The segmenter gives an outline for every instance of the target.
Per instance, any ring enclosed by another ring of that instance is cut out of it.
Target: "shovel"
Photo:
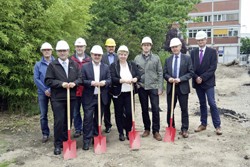
[[[97,154],[105,153],[106,151],[106,137],[104,136],[102,136],[101,131],[101,104],[100,89],[100,85],[98,88],[98,136],[94,137],[94,152]]]
[[[129,133],[129,137],[130,147],[132,149],[139,149],[140,147],[140,134],[139,132],[135,130],[135,120],[134,105],[134,98],[133,89],[133,85],[131,82],[131,104],[132,120],[132,129]]]
[[[176,131],[176,129],[172,127],[173,118],[174,106],[175,87],[175,83],[173,83],[172,90],[172,94],[171,105],[170,120],[170,127],[166,127],[166,131],[165,136],[163,141],[166,142],[174,142]]]
[[[70,159],[76,158],[77,154],[76,156],[76,142],[75,140],[71,140],[71,136],[70,123],[70,88],[67,88],[67,119],[68,135],[68,140],[64,142],[63,143],[63,156],[65,160]]]

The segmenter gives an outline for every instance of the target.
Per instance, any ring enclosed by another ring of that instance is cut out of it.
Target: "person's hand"
[[[177,84],[181,82],[179,78],[175,78],[174,81],[175,84]]]
[[[134,83],[135,83],[139,80],[137,78],[133,78],[131,82]]]
[[[174,78],[170,77],[168,80],[168,82],[173,83],[174,82]]]
[[[73,82],[71,82],[68,84],[70,88],[73,88],[77,85]]]
[[[45,93],[46,96],[50,97],[51,95],[50,91],[48,90],[46,90]]]
[[[196,79],[196,83],[199,84],[203,83],[202,82],[202,78],[201,77],[197,77]]]
[[[99,82],[93,81],[91,81],[91,86],[98,87],[99,86]]]
[[[99,84],[99,86],[102,87],[106,85],[106,81],[102,80],[104,81],[100,81]]]
[[[158,90],[158,95],[162,95],[163,93],[163,91],[162,90]]]
[[[67,82],[63,82],[62,85],[63,88],[68,88],[69,84]]]

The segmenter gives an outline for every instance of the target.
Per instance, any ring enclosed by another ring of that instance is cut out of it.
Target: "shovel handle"
[[[135,118],[134,107],[134,100],[133,87],[133,83],[131,83],[131,107],[132,117],[132,121],[133,123],[135,119],[134,116]]]
[[[98,86],[98,126],[101,126],[101,95],[100,97],[101,93],[100,90],[100,86]]]
[[[172,93],[171,106],[171,110],[170,117],[172,120],[174,111],[174,106],[175,92],[175,83],[173,83],[172,89]],[[172,127],[172,122],[170,126]]]
[[[67,125],[69,131],[70,129],[70,89],[68,86],[67,91]]]

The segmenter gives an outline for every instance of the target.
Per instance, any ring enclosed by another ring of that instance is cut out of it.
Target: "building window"
[[[238,35],[238,30],[232,29],[231,28],[228,32],[228,36],[231,37],[237,37]]]
[[[214,19],[215,23],[217,21],[226,21],[226,15],[222,14],[217,14],[219,15],[214,15]]]
[[[201,31],[205,31],[206,32],[208,37],[211,37],[211,29],[191,29],[193,30],[189,30],[188,33],[188,37],[191,38],[195,38],[197,32],[203,30]]]
[[[208,16],[204,16],[203,18],[203,22],[211,22],[211,16],[210,15]]]
[[[239,20],[239,16],[238,13],[234,13],[236,14],[227,14],[226,16],[226,20],[229,21],[235,20]]]

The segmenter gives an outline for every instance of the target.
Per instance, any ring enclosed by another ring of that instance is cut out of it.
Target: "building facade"
[[[226,63],[231,61],[238,57],[240,53],[240,31],[241,27],[240,20],[241,16],[240,9],[240,0],[202,0],[202,2],[196,5],[196,9],[189,13],[189,15],[193,20],[187,22],[187,42],[189,49],[191,49],[198,46],[197,45],[195,38],[197,32],[201,30],[207,32],[208,37],[207,41],[207,45],[214,48],[218,51],[218,63]]]

